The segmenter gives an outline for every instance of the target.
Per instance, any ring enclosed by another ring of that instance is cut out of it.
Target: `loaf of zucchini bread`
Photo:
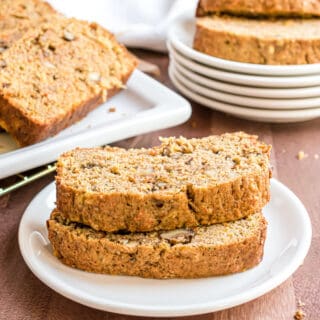
[[[136,59],[121,45],[117,42],[112,34],[97,24],[73,19],[64,18],[59,16],[30,30],[3,52],[0,58],[0,125],[14,137],[21,146],[26,146],[50,137],[84,117],[92,110],[122,88],[133,71],[136,65]]]
[[[141,232],[159,230],[166,230],[218,223],[240,219],[261,210],[270,199],[269,186],[270,171],[269,166],[270,146],[258,141],[257,137],[239,132],[217,136],[212,136],[200,139],[170,138],[163,138],[161,145],[150,149],[123,149],[111,147],[73,150],[62,155],[58,160],[56,181],[57,195],[57,209],[69,220],[87,225],[94,229],[112,232],[120,231]]]
[[[47,223],[48,235],[55,254],[65,265],[91,272],[119,275],[126,275],[150,278],[194,278],[221,275],[244,271],[257,265],[262,259],[266,234],[266,222],[261,213],[256,213],[237,221],[209,226],[158,232],[121,234],[96,231],[87,226],[67,220],[64,215],[55,209]]]
[[[279,17],[303,17],[320,16],[320,2],[317,0],[200,0],[198,6],[196,14],[199,16],[203,16],[214,13],[226,13],[234,15],[252,16]]]
[[[320,19],[289,19],[285,18],[271,19],[265,18],[261,19],[257,19],[227,15],[208,15],[208,16],[197,18],[196,29],[193,46],[198,51],[220,58],[242,62],[260,64],[283,65],[320,63]]]

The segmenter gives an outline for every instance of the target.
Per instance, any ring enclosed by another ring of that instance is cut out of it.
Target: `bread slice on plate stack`
[[[100,273],[138,276],[152,278],[193,278],[220,275],[243,271],[256,265],[261,261],[266,233],[266,222],[261,211],[270,198],[269,185],[270,171],[269,167],[270,147],[258,141],[257,137],[238,132],[219,136],[212,136],[200,139],[164,138],[159,146],[149,149],[131,149],[127,150],[109,147],[88,149],[76,149],[62,155],[58,161],[56,182],[57,194],[57,205],[47,223],[49,238],[56,256],[67,265],[87,271]]]
[[[199,51],[222,59],[259,64],[282,65],[292,65],[316,63],[320,63],[320,2],[310,0],[260,0],[256,1],[246,0],[223,1],[219,0],[200,0],[197,11],[197,27],[194,42],[194,48]]]
[[[320,116],[319,100],[320,102],[320,2],[310,0],[226,0],[200,0],[196,13],[196,17],[188,15],[182,16],[173,23],[168,34],[168,48],[170,56],[169,76],[174,85],[183,95],[204,106],[242,118],[256,121],[280,123],[298,122],[314,119]]]
[[[0,23],[0,51],[0,126],[12,135],[20,146],[26,146],[40,141],[52,136],[86,116],[88,113],[124,87],[126,82],[136,66],[136,59],[121,45],[116,40],[113,35],[99,25],[75,19],[69,19],[57,13],[47,4],[40,0],[5,0],[0,3],[1,14]]]

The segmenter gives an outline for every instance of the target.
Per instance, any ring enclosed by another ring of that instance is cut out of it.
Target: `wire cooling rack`
[[[5,195],[18,189],[30,183],[55,171],[57,169],[56,168],[55,164],[48,164],[44,169],[42,168],[37,172],[29,175],[27,174],[17,174],[15,177],[19,179],[18,181],[5,187],[0,187],[0,197]]]

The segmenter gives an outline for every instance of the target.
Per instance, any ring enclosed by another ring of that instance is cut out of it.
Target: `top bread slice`
[[[112,34],[97,24],[73,19],[58,17],[57,18],[28,31],[18,40],[13,43],[9,49],[4,51],[0,59],[0,125],[14,137],[21,146],[29,145],[54,135],[63,129],[84,117],[89,112],[123,87],[136,65],[136,59],[121,45],[117,42]]]
[[[170,138],[162,139],[162,145],[149,149],[132,149],[126,150],[112,147],[74,150],[64,154],[58,159],[56,180],[57,196],[57,208],[67,219],[87,225],[96,230],[140,232],[158,230],[167,230],[204,225],[236,220],[260,211],[269,199],[269,182],[270,172],[269,165],[270,147],[258,141],[257,137],[240,132],[219,136],[212,136],[200,139]]]
[[[59,15],[48,3],[41,0],[0,0],[0,55],[6,50],[28,30],[37,26],[42,23],[49,22],[51,18]]]
[[[303,17],[320,16],[320,1],[316,0],[200,0],[198,6],[196,13],[198,17],[204,16],[215,13],[227,13],[235,15],[251,16],[280,17]]]

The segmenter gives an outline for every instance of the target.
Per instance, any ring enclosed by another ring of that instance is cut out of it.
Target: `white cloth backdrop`
[[[166,51],[166,36],[170,23],[178,16],[185,13],[193,14],[198,0],[48,0],[56,9],[68,16],[97,22],[105,27],[114,33],[119,41],[130,47],[146,48],[159,51]]]

